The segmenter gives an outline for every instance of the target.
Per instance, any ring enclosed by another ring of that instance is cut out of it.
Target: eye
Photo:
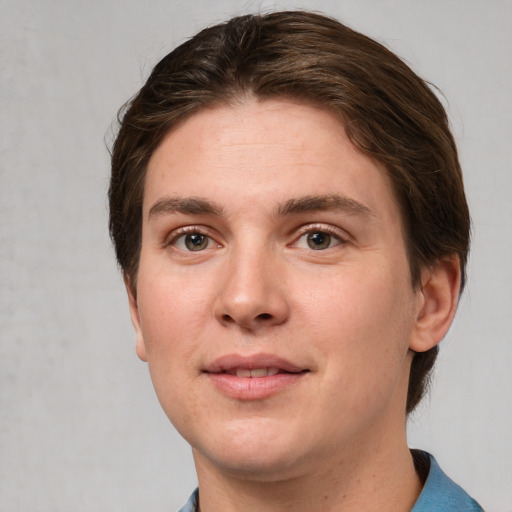
[[[315,250],[323,250],[331,248],[341,244],[342,242],[341,238],[326,231],[320,230],[312,230],[305,233],[296,241],[294,245],[299,248]]]
[[[181,250],[186,251],[201,251],[206,249],[212,245],[213,241],[209,236],[199,232],[191,232],[180,235],[174,239],[172,243],[175,247]]]

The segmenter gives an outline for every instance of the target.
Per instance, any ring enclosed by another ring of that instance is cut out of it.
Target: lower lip
[[[255,378],[251,377],[246,378],[224,373],[209,373],[205,374],[217,389],[223,394],[235,399],[244,400],[259,400],[267,398],[277,393],[287,390],[305,376],[308,372],[301,372],[297,373],[280,373],[272,376],[260,377]]]

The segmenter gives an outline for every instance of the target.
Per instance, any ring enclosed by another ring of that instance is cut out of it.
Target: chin
[[[246,428],[241,432],[236,433],[229,429],[224,430],[222,436],[210,436],[207,442],[192,443],[196,464],[206,461],[210,464],[238,478],[247,478],[258,481],[274,481],[295,476],[300,472],[301,460],[304,458],[301,443],[294,442],[290,432],[282,428],[272,428],[268,426],[257,429]]]
[[[236,478],[262,482],[273,482],[297,477],[300,472],[300,461],[289,452],[285,453],[267,452],[263,453],[256,450],[247,450],[242,454],[238,453],[226,454],[214,454],[210,462],[218,468]]]

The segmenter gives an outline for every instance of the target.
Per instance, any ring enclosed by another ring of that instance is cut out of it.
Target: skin
[[[148,363],[156,393],[167,416],[192,447],[199,480],[202,511],[259,510],[367,510],[410,510],[422,487],[406,444],[405,405],[412,350],[425,351],[441,340],[454,317],[460,277],[456,258],[449,258],[422,272],[422,287],[412,288],[399,210],[383,168],[352,145],[339,121],[331,114],[314,107],[285,100],[246,100],[233,107],[214,108],[197,113],[167,135],[149,162],[143,206],[142,248],[135,295],[126,279],[139,357]],[[260,380],[218,376],[223,364],[257,368],[283,360],[295,368],[294,373]]]

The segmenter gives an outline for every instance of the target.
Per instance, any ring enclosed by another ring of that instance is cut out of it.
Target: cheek
[[[190,348],[198,338],[198,333],[211,310],[209,303],[206,283],[197,277],[191,280],[185,275],[148,274],[139,276],[138,298],[139,310],[142,330],[149,358],[152,352],[164,353],[168,351],[185,351]]]
[[[204,323],[202,319],[208,309],[206,305],[205,294],[201,292],[201,286],[191,287],[186,279],[167,279],[157,276],[150,278],[144,275],[139,277],[138,301],[142,333],[146,349],[148,366],[155,391],[161,406],[173,424],[177,426],[189,422],[187,403],[198,401],[191,395],[190,382],[198,373],[194,365],[198,343]]]
[[[391,379],[403,362],[408,351],[409,339],[414,321],[414,295],[407,274],[399,275],[390,268],[384,269],[376,266],[355,272],[341,272],[329,279],[329,286],[320,293],[319,289],[305,297],[300,315],[304,323],[304,329],[312,328],[311,336],[316,336],[317,342],[316,347],[326,359],[326,364],[333,367],[332,374],[336,373],[333,366],[338,366],[339,379],[346,377],[352,379],[359,374],[367,376],[369,380],[385,379],[388,372]],[[346,386],[355,384],[347,382]]]
[[[380,329],[396,322],[409,316],[409,307],[407,303],[411,301],[413,294],[407,275],[400,275],[389,268],[380,268],[376,265],[370,266],[360,266],[352,268],[342,268],[338,272],[305,282],[294,291],[294,296],[300,296],[304,312],[309,312],[308,316],[312,315],[311,321],[320,326],[333,329],[338,328],[341,334],[349,329],[356,330],[350,334],[356,334],[366,329]]]

